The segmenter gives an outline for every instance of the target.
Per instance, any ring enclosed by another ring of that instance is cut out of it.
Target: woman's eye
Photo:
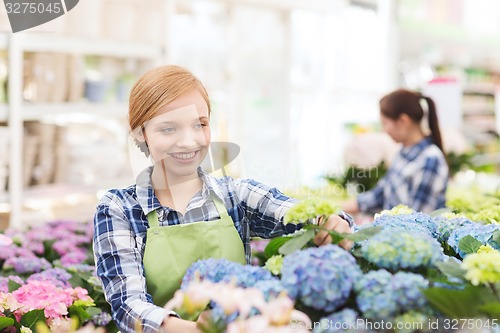
[[[200,129],[206,126],[206,124],[202,123],[198,123],[200,124],[196,124],[195,127],[195,128]]]
[[[171,127],[167,128],[161,128],[160,130],[161,132],[170,133],[175,131],[175,128]]]

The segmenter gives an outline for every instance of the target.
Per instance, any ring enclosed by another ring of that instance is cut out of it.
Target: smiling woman
[[[250,261],[250,237],[271,238],[296,231],[302,225],[285,225],[282,220],[286,212],[296,203],[295,199],[286,196],[278,190],[251,179],[215,178],[200,168],[210,147],[210,105],[207,93],[200,81],[186,69],[175,66],[162,66],[145,73],[134,86],[130,94],[129,122],[134,140],[153,163],[137,176],[136,184],[124,189],[109,190],[100,201],[95,215],[94,250],[98,275],[111,305],[113,318],[122,332],[135,332],[139,322],[143,332],[157,332],[163,323],[168,332],[199,332],[196,323],[178,318],[176,314],[161,307],[171,299],[188,267],[198,259],[223,258],[234,262],[245,263]],[[324,222],[324,228],[345,232],[352,232],[347,221],[333,214]],[[318,245],[330,243],[331,239],[326,231],[319,231],[315,240]]]

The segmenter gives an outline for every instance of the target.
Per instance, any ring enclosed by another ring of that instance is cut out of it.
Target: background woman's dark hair
[[[428,113],[427,117],[433,143],[437,145],[444,155],[444,152],[435,104],[433,100],[429,97],[424,96],[419,93],[403,89],[399,89],[383,97],[380,101],[380,110],[383,115],[391,119],[396,120],[403,114],[407,114],[411,119],[417,123],[420,123],[424,115],[424,111],[420,103],[423,98],[427,105]]]

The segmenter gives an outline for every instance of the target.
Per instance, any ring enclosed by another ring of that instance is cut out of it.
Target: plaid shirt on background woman
[[[357,199],[359,210],[365,212],[384,209],[390,209],[400,204],[404,204],[417,211],[429,213],[437,209],[445,207],[445,196],[449,175],[449,169],[445,157],[439,148],[433,144],[430,138],[426,138],[412,146],[404,147],[400,150],[386,174],[379,181],[373,189],[359,195]]]

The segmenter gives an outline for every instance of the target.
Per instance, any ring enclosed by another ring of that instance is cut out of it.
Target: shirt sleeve
[[[412,198],[411,208],[415,210],[428,213],[438,208],[440,208],[442,199],[446,190],[448,175],[447,167],[445,162],[436,157],[430,157],[425,160],[425,164],[420,168],[418,168],[412,180],[411,188],[409,197]]]
[[[142,257],[136,241],[135,233],[131,229],[130,224],[119,205],[108,192],[98,205],[94,220],[94,238],[93,247],[97,270],[97,274],[101,281],[106,299],[111,306],[112,317],[122,333],[135,333],[137,325],[142,325],[142,332],[146,333],[157,332],[165,317],[170,312],[153,304],[152,298],[146,291],[146,285],[142,262]]]
[[[243,210],[246,218],[249,222],[250,231],[252,237],[271,238],[287,234],[292,233],[301,228],[301,225],[287,224],[283,225],[283,218],[286,212],[294,205],[298,202],[298,200],[287,196],[275,188],[271,187],[250,179],[234,179],[235,186],[238,190],[239,203]]]
[[[386,180],[383,176],[377,183],[374,188],[358,195],[356,199],[357,200],[358,208],[360,212],[367,212],[375,210],[379,210],[383,209],[384,203],[384,188]]]

